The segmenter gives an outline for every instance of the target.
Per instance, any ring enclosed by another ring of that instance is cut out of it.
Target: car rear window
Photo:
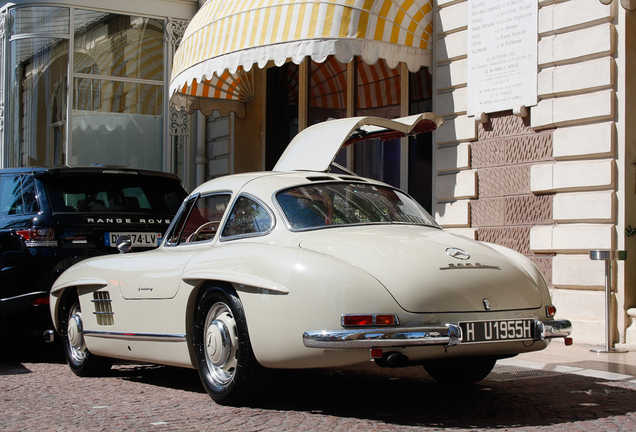
[[[127,213],[176,213],[186,194],[177,179],[141,175],[111,174],[84,174],[82,175],[61,175],[41,180],[45,185],[47,193],[53,212],[58,213],[78,212],[83,213]]]
[[[277,200],[283,211],[292,229],[310,229],[329,226],[386,223],[384,224],[399,223],[438,226],[432,217],[413,200],[402,192],[388,187],[356,183],[332,183],[327,184],[300,186],[282,191],[277,194]]]

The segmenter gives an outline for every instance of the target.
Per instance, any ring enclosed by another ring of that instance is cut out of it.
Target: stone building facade
[[[445,117],[447,125],[436,133],[435,216],[442,225],[469,237],[510,246],[531,258],[541,269],[552,288],[553,298],[560,315],[572,319],[575,330],[574,339],[580,343],[603,344],[605,332],[604,305],[605,267],[603,261],[590,261],[589,251],[599,249],[633,250],[634,242],[628,227],[636,224],[635,133],[631,117],[635,82],[629,73],[635,56],[633,12],[627,10],[616,0],[606,6],[597,0],[538,1],[538,105],[478,116],[467,116],[468,1],[438,0],[436,11],[435,79],[434,110]],[[636,331],[633,321],[636,302],[636,267],[629,260],[617,263],[612,307],[615,314],[614,343],[632,345],[636,344]]]

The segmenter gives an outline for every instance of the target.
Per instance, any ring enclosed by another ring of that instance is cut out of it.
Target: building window
[[[10,10],[10,63],[9,72],[10,88],[8,162],[10,166],[53,165],[64,159],[64,143],[67,133],[67,116],[65,95],[68,77],[70,14],[69,8],[53,7],[24,7]]]
[[[11,8],[10,55],[10,80],[9,133],[6,145],[6,166],[114,164],[140,168],[161,170],[163,166],[165,42],[164,20],[76,8],[29,6]]]

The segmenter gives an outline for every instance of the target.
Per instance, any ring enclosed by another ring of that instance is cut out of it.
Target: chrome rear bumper
[[[315,348],[378,348],[424,346],[432,345],[453,346],[461,344],[462,338],[462,331],[458,324],[441,324],[443,325],[406,328],[386,328],[330,330],[308,331],[303,334],[303,342],[306,347]],[[550,320],[548,321],[535,321],[536,328],[535,335],[535,340],[540,340],[563,337],[567,337],[571,334],[572,326],[569,320]]]

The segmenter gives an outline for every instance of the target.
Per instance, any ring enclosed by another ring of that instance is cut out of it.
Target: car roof
[[[323,182],[361,182],[378,185],[390,186],[376,180],[345,174],[300,171],[282,172],[278,172],[264,171],[251,173],[237,174],[225,176],[206,182],[194,190],[191,194],[205,194],[215,192],[225,192],[236,193],[240,191],[249,193],[261,198],[269,197],[274,193],[287,188],[310,184],[315,184]]]
[[[128,174],[145,175],[167,177],[180,181],[179,175],[158,171],[131,168],[119,166],[101,165],[95,165],[93,166],[79,166],[75,167],[63,166],[47,166],[25,167],[0,169],[0,174],[32,174],[35,176],[58,175],[104,174]]]
[[[316,124],[298,133],[290,143],[274,168],[274,171],[303,171],[326,172],[332,164],[341,148],[358,141],[378,138],[385,141],[435,130],[445,122],[442,117],[434,113],[424,113],[390,120],[377,117],[356,117],[331,120]]]

